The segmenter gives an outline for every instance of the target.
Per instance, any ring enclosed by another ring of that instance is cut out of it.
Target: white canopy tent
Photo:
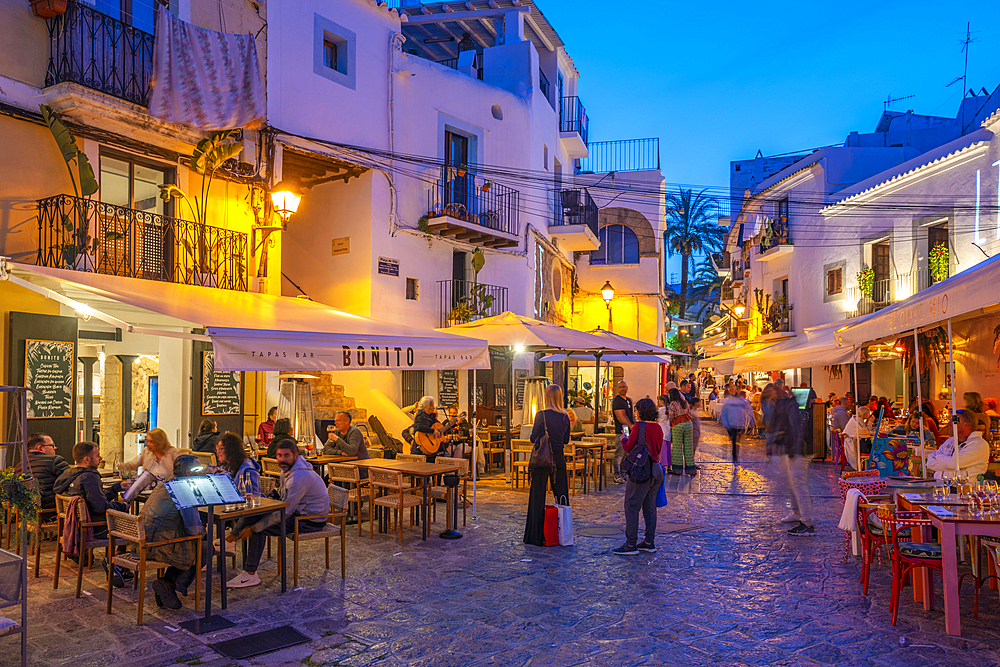
[[[918,333],[946,323],[949,346],[951,405],[956,408],[956,389],[952,319],[965,319],[997,310],[999,306],[996,292],[997,278],[1000,273],[1000,255],[996,255],[893,305],[858,319],[837,329],[835,333],[838,344],[855,348],[879,341],[909,335],[914,337],[915,363],[919,369]],[[956,473],[959,467],[957,423],[952,419],[952,431],[955,444]],[[923,422],[921,420],[920,442],[923,453]],[[918,400],[921,405],[923,401],[918,382]]]

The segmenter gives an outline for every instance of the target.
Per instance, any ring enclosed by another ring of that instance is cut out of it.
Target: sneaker
[[[180,609],[182,605],[173,588],[166,580],[159,578],[152,582],[152,588],[159,602],[162,602],[163,606],[170,609]]]
[[[636,546],[637,550],[643,552],[653,553],[657,551],[657,547],[653,544],[644,541]]]
[[[635,546],[631,546],[626,543],[611,552],[617,555],[636,555],[640,552]]]
[[[237,588],[250,587],[258,585],[262,582],[256,573],[248,573],[244,571],[239,575],[230,580],[227,584],[227,588]]]
[[[114,566],[112,580],[113,586],[117,588],[123,588],[125,585],[125,581],[123,576],[119,567]],[[107,576],[109,576],[109,563],[107,557],[101,560],[103,568]]]
[[[781,520],[782,523],[787,523],[796,524],[801,522],[801,519],[799,515],[793,512]]]
[[[788,530],[787,534],[794,536],[815,536],[816,533],[813,525],[804,523],[800,521],[796,526]]]

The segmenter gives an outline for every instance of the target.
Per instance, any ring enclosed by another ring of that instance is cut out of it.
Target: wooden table
[[[344,455],[320,455],[313,457],[304,457],[307,462],[314,466],[320,466],[332,463],[339,463],[356,460],[358,456]]]
[[[280,521],[279,556],[282,594],[287,591],[286,529],[286,509],[289,503],[261,496],[261,505],[249,508],[244,507],[226,512],[223,505],[217,513],[212,513],[215,522],[219,524],[220,548],[218,552],[218,565],[221,575],[221,609],[227,609],[226,549],[224,544],[227,523],[244,517],[268,514],[274,511],[280,511]],[[210,527],[208,537],[210,544],[214,544]],[[211,594],[210,586],[205,594],[210,598]],[[204,507],[200,511],[207,511]]]
[[[929,518],[933,526],[938,529],[942,548],[943,589],[945,620],[945,629],[948,634],[961,636],[961,627],[959,603],[958,567],[956,536],[979,536],[1000,537],[1000,514],[989,514],[977,517],[966,507],[950,507],[955,516],[941,516],[925,507],[921,507],[921,511]],[[940,505],[944,503],[933,503]]]
[[[422,527],[422,540],[426,542],[428,535],[428,525],[427,521],[430,478],[450,472],[458,472],[461,467],[457,464],[446,464],[400,461],[392,459],[366,459],[345,462],[349,465],[368,468],[374,468],[397,471],[409,476],[421,479],[422,493],[421,515]]]
[[[599,470],[595,484],[596,491],[601,491],[603,487],[605,478],[604,450],[606,445],[602,442],[596,442],[574,441],[572,444],[576,450],[582,450],[584,461],[584,474],[583,493],[587,495],[589,486],[589,476],[588,465],[591,458],[594,458]]]

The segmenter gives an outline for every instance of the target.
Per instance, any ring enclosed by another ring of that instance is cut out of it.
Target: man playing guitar
[[[412,453],[427,455],[427,462],[434,462],[437,455],[446,454],[445,447],[447,441],[446,432],[459,423],[442,423],[438,421],[434,397],[424,396],[418,404],[418,409],[414,421],[414,441]]]

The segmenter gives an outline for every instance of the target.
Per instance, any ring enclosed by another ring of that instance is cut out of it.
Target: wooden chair
[[[349,493],[341,487],[331,484],[327,486],[330,502],[330,512],[324,515],[304,516],[294,516],[294,530],[292,535],[294,560],[293,571],[293,585],[297,588],[298,582],[299,542],[320,539],[325,539],[326,570],[329,570],[330,562],[329,541],[331,537],[340,535],[341,551],[341,575],[343,580],[346,576],[346,543],[345,543],[347,508]],[[300,521],[324,519],[328,521],[320,531],[301,533],[299,525]],[[339,518],[339,526],[332,523]]]
[[[520,488],[520,477],[522,470],[526,480],[530,482],[528,474],[528,468],[532,447],[530,440],[518,439],[512,439],[511,444],[511,458],[512,474],[511,481],[514,488]]]
[[[201,544],[204,536],[195,535],[154,542],[147,542],[143,516],[130,514],[114,510],[107,510],[107,523],[109,531],[109,548],[112,552],[115,548],[115,539],[119,538],[135,545],[138,553],[128,553],[116,554],[113,558],[113,564],[134,572],[136,585],[139,592],[137,619],[137,625],[142,626],[144,606],[145,582],[147,569],[162,570],[168,568],[169,564],[147,558],[147,548],[190,541],[195,542],[196,555],[195,598],[195,610],[200,607],[202,553]],[[112,581],[109,575],[107,598],[107,614],[111,614],[113,595]]]
[[[208,466],[217,466],[215,453],[207,452],[193,452],[192,455],[199,459],[202,464]]]
[[[421,506],[422,498],[414,494],[412,488],[405,485],[403,472],[370,468],[370,479],[369,490],[372,513],[375,506],[396,510],[394,514],[398,529],[400,546],[402,542],[402,511],[408,508],[412,509]],[[370,523],[370,538],[374,537],[374,518]],[[384,491],[386,495],[376,496],[376,488]]]
[[[569,478],[569,491],[571,495],[575,495],[576,485],[578,474],[581,480],[581,487],[583,482],[583,475],[586,474],[585,466],[585,462],[582,455],[578,456],[575,450],[575,444],[571,441],[568,446],[568,452],[566,452],[566,462],[567,474]]]
[[[43,538],[60,534],[57,512],[55,508],[43,509],[40,506],[40,502],[36,502],[38,517],[36,521],[30,521],[26,523],[27,531],[35,536],[34,551],[35,562],[34,565],[34,578],[39,578],[40,565],[41,545]],[[58,542],[56,546],[57,558],[60,549]]]
[[[358,526],[359,536],[362,535],[361,521],[362,489],[368,485],[368,478],[361,479],[361,467],[353,465],[330,463],[328,466],[328,478],[331,483],[335,482],[339,482],[350,485],[347,487],[349,495],[351,488],[355,490],[356,515],[358,520]],[[371,506],[369,506],[369,520],[371,520]]]
[[[397,453],[395,459],[398,461],[427,463],[427,456],[423,455],[409,454]]]
[[[94,549],[104,548],[110,564],[110,543],[108,539],[86,539],[87,529],[107,526],[105,522],[85,522],[82,515],[85,502],[77,503],[77,517],[80,534],[78,542],[79,546],[79,559],[78,564],[76,598],[80,598],[82,591],[83,570],[88,558],[92,567]],[[59,529],[60,539],[60,553],[61,551],[61,536],[64,528],[66,514],[70,501],[77,497],[57,494],[56,498],[57,506],[57,522],[62,509],[62,522]],[[57,558],[55,575],[54,588],[58,588],[60,558]],[[111,569],[109,566],[108,576],[109,586],[113,578]]]
[[[384,449],[377,447],[373,447],[368,449],[369,458],[378,459],[384,459]]]
[[[278,464],[277,459],[273,458],[262,457],[260,461],[262,468],[262,476],[268,476],[276,478],[280,478],[282,472]]]
[[[466,525],[467,513],[465,499],[467,495],[468,482],[470,479],[470,468],[469,461],[464,458],[437,457],[436,462],[457,465],[460,467],[458,473],[463,485],[462,497],[463,511],[463,526]],[[447,503],[448,516],[450,516],[451,495],[449,487],[443,486],[432,486],[429,491],[430,497],[436,500],[441,499],[445,499]]]

